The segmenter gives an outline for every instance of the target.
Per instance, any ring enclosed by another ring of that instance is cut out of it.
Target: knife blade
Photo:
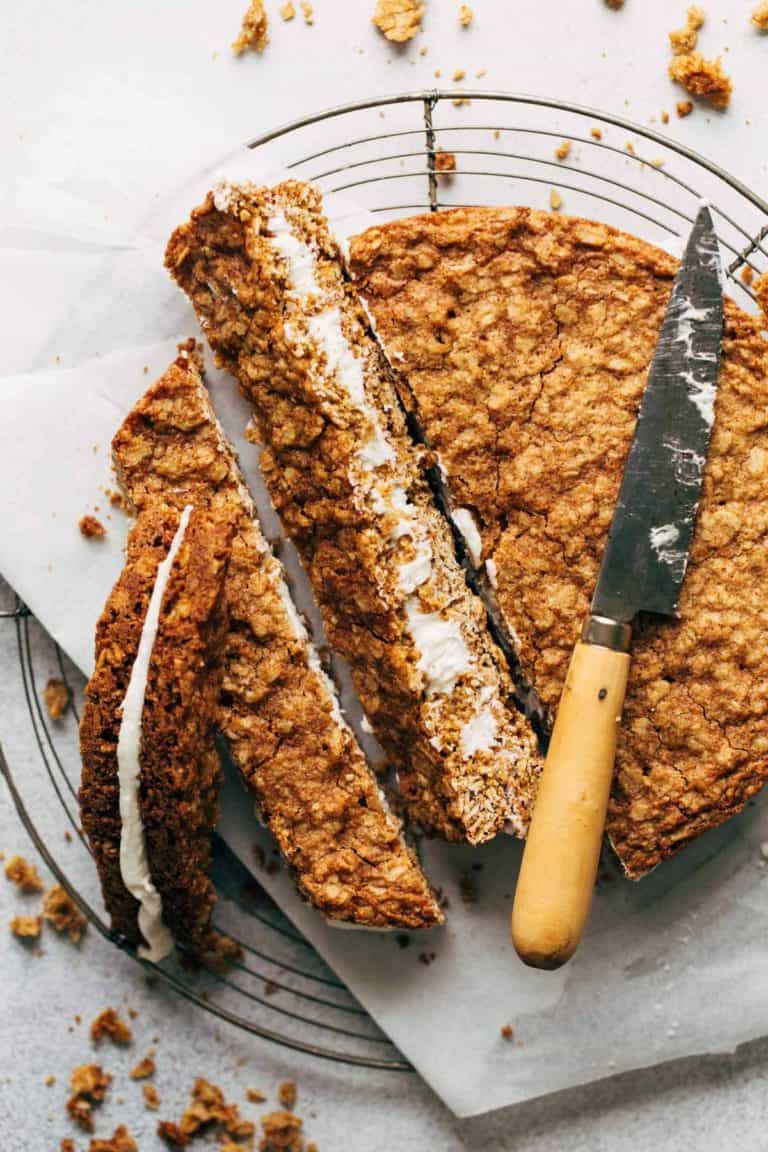
[[[591,606],[572,657],[546,757],[517,884],[512,915],[512,937],[517,952],[528,966],[557,969],[575,953],[588,917],[604,827],[629,667],[632,623],[640,611],[673,616],[677,611],[690,550],[713,422],[723,334],[723,285],[718,243],[709,207],[700,207],[669,300],[637,418]]]
[[[627,624],[641,611],[668,615],[676,613],[687,564],[714,415],[714,404],[720,366],[723,323],[722,279],[718,245],[709,208],[704,205],[698,213],[673,288],[640,407],[634,436],[629,452],[592,603],[592,614]]]

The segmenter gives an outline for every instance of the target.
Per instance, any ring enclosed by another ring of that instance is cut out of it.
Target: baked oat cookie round
[[[455,504],[471,511],[482,541],[482,557],[507,622],[517,635],[522,668],[548,709],[556,707],[580,624],[588,610],[638,409],[677,265],[666,252],[599,223],[520,208],[466,208],[392,222],[352,240],[353,271],[399,374],[400,398],[417,416],[447,473]],[[695,538],[676,622],[642,619],[638,625],[608,823],[608,833],[628,875],[638,878],[698,834],[732,816],[761,788],[768,773],[768,609],[763,591],[768,573],[768,348],[759,323],[728,299],[720,389]]]

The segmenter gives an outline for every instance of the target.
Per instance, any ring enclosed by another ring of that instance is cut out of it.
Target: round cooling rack
[[[509,94],[452,90],[417,92],[343,106],[308,116],[249,142],[262,169],[314,181],[333,200],[334,219],[351,203],[383,220],[459,206],[519,204],[548,209],[560,199],[564,213],[602,221],[679,252],[702,199],[712,206],[731,295],[748,311],[756,308],[750,280],[768,270],[768,204],[716,165],[654,131],[604,113],[544,99]],[[376,1069],[406,1071],[411,1068],[346,989],[222,842],[216,844],[213,878],[219,893],[217,927],[241,945],[242,957],[224,970],[190,968],[183,956],[149,968],[178,993],[205,1010],[261,1038],[324,1058]],[[0,767],[24,825],[51,871],[77,902],[95,929],[130,955],[135,951],[103,921],[95,872],[78,822],[77,791],[80,770],[77,731],[84,680],[22,603],[7,589],[0,601],[0,655],[15,676],[14,690],[27,730],[15,733],[12,770],[0,749]],[[65,719],[52,724],[44,704],[44,685],[53,673],[67,681],[74,701]],[[454,155],[455,172],[441,172],[441,152]]]

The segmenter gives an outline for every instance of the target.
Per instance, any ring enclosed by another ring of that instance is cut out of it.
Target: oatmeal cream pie
[[[181,509],[188,501],[205,508],[210,516],[235,525],[232,554],[224,585],[230,623],[224,640],[222,690],[215,721],[227,739],[230,751],[303,894],[331,921],[375,928],[421,928],[442,922],[443,915],[410,847],[339,707],[334,686],[326,674],[291,599],[281,564],[270,551],[233,451],[216,420],[203,379],[201,352],[191,340],[166,372],[139,401],[113,439],[113,456],[119,480],[131,506],[141,513],[163,502]]]
[[[286,529],[298,546],[322,608],[330,642],[349,661],[357,690],[377,737],[399,768],[400,787],[410,816],[424,828],[451,839],[488,840],[509,821],[524,834],[540,765],[534,735],[513,702],[514,687],[504,658],[490,636],[483,604],[469,589],[455,555],[451,529],[436,507],[424,475],[426,457],[411,441],[388,366],[345,270],[340,251],[323,215],[319,191],[290,181],[271,189],[223,184],[172,237],[167,250],[167,266],[190,298],[221,364],[233,373],[255,409],[253,436],[263,441],[262,470]]]
[[[222,593],[231,540],[230,526],[187,504],[181,511],[161,506],[140,516],[128,539],[126,565],[108,600],[96,630],[96,667],[87,687],[80,732],[83,767],[80,802],[83,827],[93,851],[113,928],[140,947],[140,954],[156,962],[168,954],[176,940],[202,953],[212,937],[209,922],[215,896],[207,871],[210,859],[210,839],[217,815],[219,760],[213,741],[213,722],[220,681],[219,657],[227,623]]]
[[[639,405],[677,265],[664,251],[598,223],[519,208],[470,208],[398,221],[371,229],[351,242],[353,271],[398,372],[400,399],[419,423],[441,462],[480,564],[484,564],[510,628],[518,634],[522,668],[549,710],[557,706],[578,629],[587,614]],[[608,823],[609,836],[629,876],[639,877],[698,834],[735,814],[762,786],[768,774],[768,485],[768,347],[759,322],[727,299],[722,371],[697,527],[677,621],[643,620],[637,628]]]

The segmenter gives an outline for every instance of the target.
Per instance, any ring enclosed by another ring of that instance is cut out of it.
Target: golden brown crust
[[[192,513],[164,594],[159,626],[148,671],[142,726],[140,806],[150,873],[163,901],[163,919],[175,939],[202,951],[210,935],[208,924],[215,897],[207,872],[210,856],[210,836],[216,821],[220,768],[213,740],[213,719],[221,675],[217,660],[225,623],[221,594],[231,538],[230,527],[195,509]],[[96,628],[96,667],[87,688],[81,727],[83,770],[80,798],[83,826],[94,852],[113,928],[138,944],[137,902],[124,886],[119,861],[121,827],[117,757],[117,746],[123,703],[159,565],[169,550],[180,521],[180,514],[171,508],[155,509],[140,518],[129,536],[126,564]]]
[[[319,193],[306,185],[290,182],[271,190],[251,186],[227,187],[208,200],[170,240],[167,265],[193,301],[210,342],[254,405],[264,450],[260,462],[274,502],[307,567],[323,612],[329,640],[350,662],[355,685],[378,738],[398,766],[400,785],[411,817],[426,828],[452,839],[486,840],[510,818],[525,828],[539,766],[534,737],[513,703],[514,689],[503,658],[488,634],[483,605],[468,589],[455,556],[451,531],[435,507],[423,473],[424,459],[411,443],[389,373],[352,287],[345,281],[337,247],[322,215]],[[436,689],[424,670],[424,653],[413,625],[415,612],[454,630],[466,650],[466,661],[450,687]],[[287,244],[310,252],[316,289],[310,301],[298,301],[290,286],[290,268],[271,240],[271,222],[286,214]],[[484,702],[493,713],[496,741],[467,753],[466,733]],[[426,573],[406,589],[400,580],[404,564],[422,564],[426,551]],[[352,362],[352,384],[330,357],[337,355]],[[325,352],[322,331],[331,350],[342,341],[348,352]]]
[[[224,681],[216,720],[228,740],[232,755],[303,892],[326,916],[373,927],[398,926],[416,928],[442,922],[442,914],[415,857],[403,839],[400,823],[381,800],[376,782],[350,730],[338,717],[329,684],[291,618],[282,568],[266,544],[234,456],[218,426],[200,374],[202,364],[199,349],[190,341],[170,368],[139,401],[113,440],[113,453],[119,477],[133,506],[141,511],[163,501],[181,508],[189,501],[236,525],[225,589],[230,621],[223,655]]]
[[[432,446],[440,452],[458,503],[473,508],[482,527],[485,557],[496,566],[499,601],[520,638],[522,663],[547,707],[556,707],[577,630],[588,608],[637,411],[677,263],[668,254],[603,225],[524,209],[460,209],[373,228],[351,243],[354,268],[390,354],[403,372],[402,399],[417,409]],[[677,623],[643,621],[636,638],[609,819],[609,834],[629,875],[639,877],[696,835],[738,811],[768,776],[768,682],[764,641],[768,621],[762,589],[768,575],[766,481],[768,474],[768,350],[758,323],[727,300],[724,357],[713,437],[697,529]]]

